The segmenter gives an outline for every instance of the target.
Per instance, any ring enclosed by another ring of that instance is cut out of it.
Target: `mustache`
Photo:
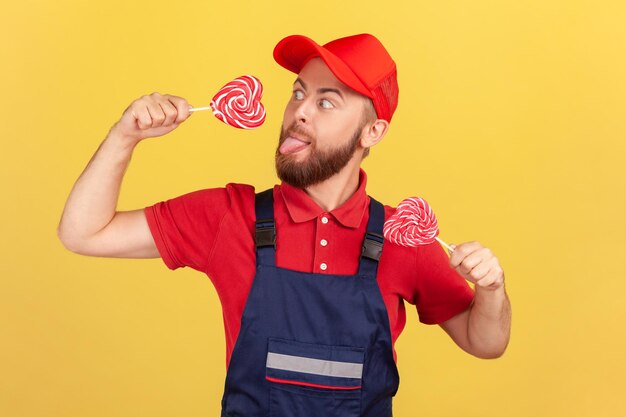
[[[281,145],[288,136],[295,136],[309,142],[313,142],[314,136],[310,134],[300,127],[294,124],[293,124],[281,132],[280,143]]]

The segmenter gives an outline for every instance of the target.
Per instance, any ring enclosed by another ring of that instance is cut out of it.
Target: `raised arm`
[[[147,224],[143,209],[128,211],[116,211],[121,183],[136,146],[143,139],[165,135],[175,129],[191,115],[190,106],[184,98],[168,95],[162,95],[157,92],[140,97],[128,106],[120,119],[111,129],[72,188],[57,229],[57,235],[65,247],[72,252],[91,256],[137,258],[157,258],[159,254]]]

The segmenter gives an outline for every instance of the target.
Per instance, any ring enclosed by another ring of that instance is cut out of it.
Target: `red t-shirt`
[[[255,233],[255,187],[245,184],[229,183],[224,187],[203,189],[145,207],[147,221],[163,262],[172,270],[187,266],[205,273],[211,280],[221,301],[226,339],[226,364],[227,368],[240,328],[240,321],[256,270]],[[353,275],[358,272],[358,264],[369,215],[369,197],[366,193],[367,174],[360,168],[358,189],[343,205],[329,212],[325,211],[301,189],[282,183],[273,187],[275,223],[277,232],[276,245],[276,266],[308,273]],[[473,300],[474,292],[465,279],[449,266],[449,257],[438,242],[416,247],[404,247],[386,240],[379,263],[377,279],[388,313],[393,345],[405,326],[406,318],[404,301],[416,306],[421,323],[438,324],[466,310]],[[385,205],[385,221],[396,208]],[[394,359],[398,361],[394,347]]]

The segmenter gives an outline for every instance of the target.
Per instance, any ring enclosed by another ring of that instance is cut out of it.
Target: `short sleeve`
[[[230,206],[227,188],[211,188],[191,192],[144,208],[145,215],[151,232],[160,255],[167,267],[172,270],[188,266],[199,271],[205,272],[208,258],[215,243],[221,221],[228,211]]]
[[[430,244],[418,246],[416,257],[416,270],[419,275],[416,305],[420,322],[427,324],[439,324],[466,310],[474,299],[474,292],[465,278],[449,265],[449,258],[440,243],[434,242]]]

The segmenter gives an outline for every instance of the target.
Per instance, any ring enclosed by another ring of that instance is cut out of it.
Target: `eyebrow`
[[[342,101],[344,99],[343,95],[339,89],[324,87],[325,88],[320,88],[317,90],[319,94],[320,93],[333,92],[337,94],[341,97]],[[298,77],[294,82],[294,84],[298,82],[306,89],[308,88],[306,84],[302,79]]]

